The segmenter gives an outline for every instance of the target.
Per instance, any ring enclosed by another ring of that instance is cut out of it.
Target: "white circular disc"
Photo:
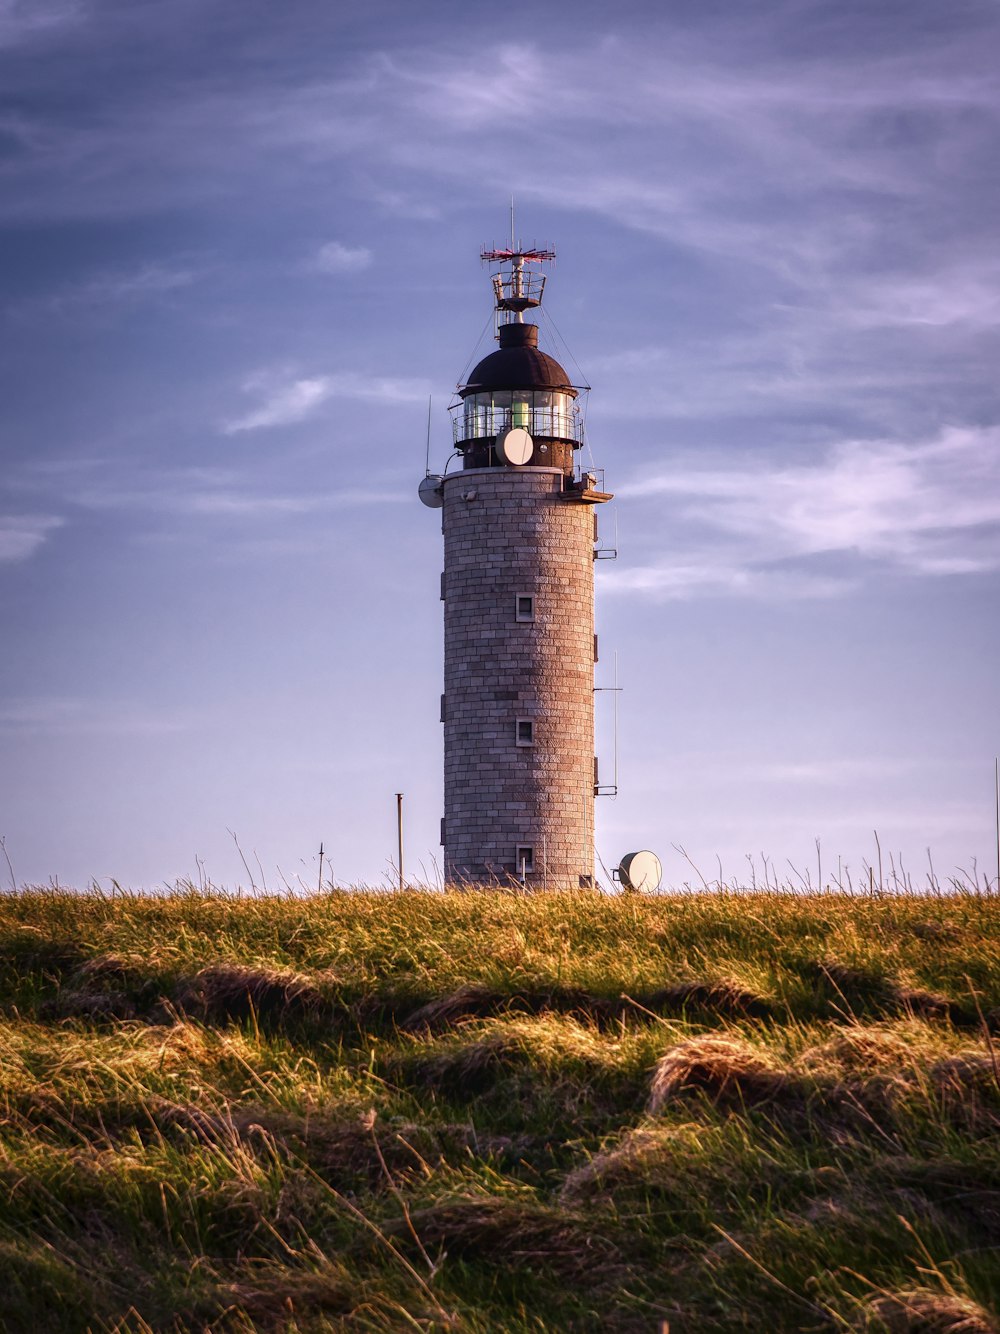
[[[504,460],[513,465],[523,465],[528,463],[533,456],[534,444],[530,434],[524,427],[510,427],[499,436],[497,444],[498,451]]]
[[[420,481],[418,488],[418,495],[423,504],[431,508],[440,508],[443,504],[443,480],[440,476],[429,475]]]
[[[661,863],[653,852],[645,850],[627,854],[622,860],[619,867],[620,881],[624,887],[638,891],[652,892],[659,887],[662,873]]]

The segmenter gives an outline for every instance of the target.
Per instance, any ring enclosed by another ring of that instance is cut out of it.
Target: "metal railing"
[[[598,468],[591,464],[583,463],[577,457],[573,476],[574,482],[580,483],[586,475],[593,479],[592,485],[594,490],[604,493],[605,487],[605,471],[603,467]]]
[[[553,407],[532,407],[526,404],[516,404],[509,408],[493,407],[477,407],[471,410],[457,411],[453,418],[453,433],[455,445],[468,440],[494,438],[510,427],[524,427],[534,437],[568,440],[581,444],[583,440],[583,422],[578,414]]]

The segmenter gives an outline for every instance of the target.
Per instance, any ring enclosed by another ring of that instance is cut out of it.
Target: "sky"
[[[926,885],[930,855],[937,878],[995,875],[994,758],[998,749],[1000,509],[1000,249],[1000,11],[992,0],[717,0],[488,6],[305,0],[0,0],[0,838],[0,882],[158,888],[188,878],[230,887],[315,887],[320,871],[341,886],[392,880],[396,791],[404,791],[406,873],[436,884],[442,807],[440,523],[417,499],[431,398],[431,466],[442,469],[452,446],[447,404],[472,357],[491,350],[491,293],[479,250],[508,236],[511,195],[522,240],[555,248],[540,342],[590,385],[587,448],[617,500],[601,509],[602,539],[619,557],[597,563],[598,685],[619,684],[618,797],[598,800],[597,849],[606,868],[639,846],[659,853],[669,885],[715,881],[866,884],[869,863]],[[614,764],[612,693],[597,696],[602,781]]]

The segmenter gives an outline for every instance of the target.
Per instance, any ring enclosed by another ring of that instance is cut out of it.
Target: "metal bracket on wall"
[[[614,531],[613,544],[609,546],[595,546],[593,554],[595,560],[608,559],[617,559],[618,555],[618,512],[616,506],[612,511],[614,518]],[[596,511],[595,514],[595,541],[597,537],[596,526]]]
[[[610,687],[593,686],[593,693],[610,693],[614,696],[613,705],[613,739],[614,781],[610,784],[601,784],[595,781],[594,790],[595,797],[602,796],[617,797],[618,789],[618,704],[617,695],[622,693],[622,688],[618,684],[618,656],[617,649],[614,653],[614,672],[613,676],[614,684]],[[595,755],[595,780],[598,778],[596,767],[597,757]]]

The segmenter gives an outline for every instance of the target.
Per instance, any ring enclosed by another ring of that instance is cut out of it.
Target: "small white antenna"
[[[513,193],[511,199],[510,211],[511,225],[511,251],[517,250],[515,235],[515,203]]]
[[[425,477],[430,477],[430,472],[429,462],[431,438],[431,426],[432,396],[429,396],[428,405],[427,428],[425,468]]]

